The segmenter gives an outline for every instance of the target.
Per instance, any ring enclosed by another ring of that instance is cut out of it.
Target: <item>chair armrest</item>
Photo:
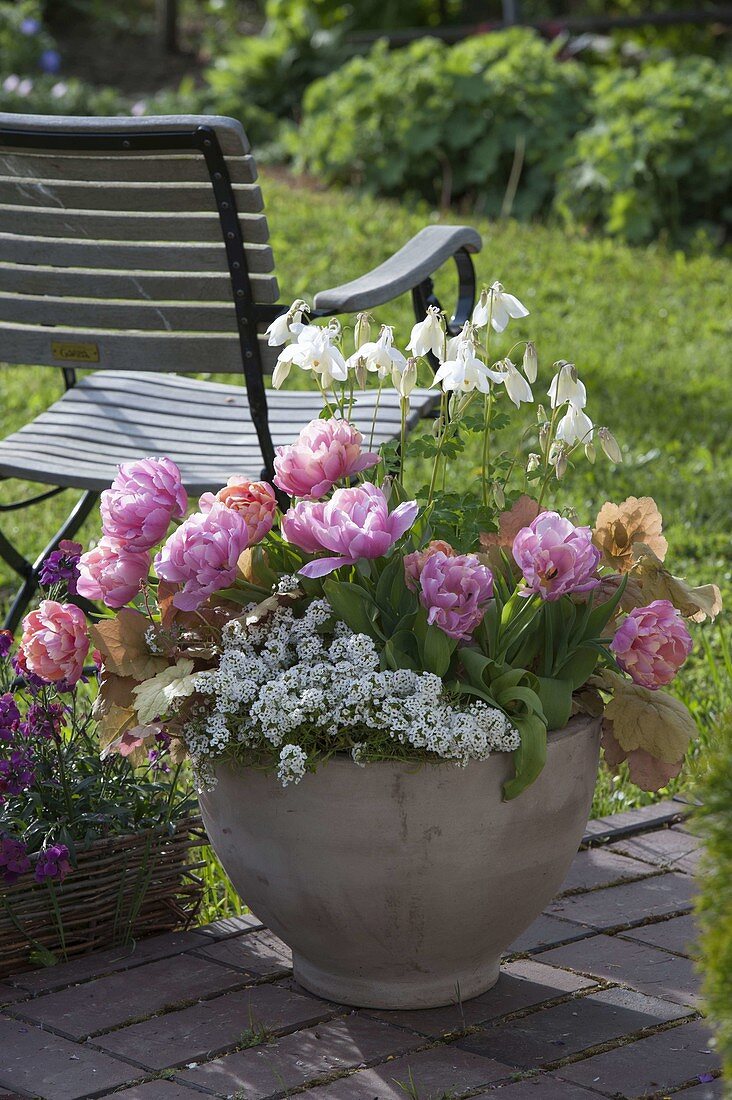
[[[314,299],[315,310],[330,313],[344,313],[370,309],[390,301],[420,285],[448,259],[460,252],[474,253],[480,251],[483,242],[477,231],[467,226],[435,225],[424,228],[390,258],[363,276],[337,287],[319,292]]]

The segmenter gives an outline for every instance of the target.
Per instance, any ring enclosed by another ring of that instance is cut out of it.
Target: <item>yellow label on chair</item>
[[[89,362],[96,363],[100,361],[98,345],[92,343],[53,341],[51,345],[52,357],[65,362],[85,363]]]

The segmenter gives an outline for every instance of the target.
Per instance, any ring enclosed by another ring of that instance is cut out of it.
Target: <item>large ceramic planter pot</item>
[[[295,978],[311,992],[335,1001],[365,1007],[394,1008],[435,1007],[476,996],[496,983],[501,955],[535,919],[560,886],[579,845],[590,809],[599,756],[599,720],[577,717],[563,730],[550,734],[546,766],[534,784],[513,801],[502,802],[501,787],[512,771],[511,755],[499,753],[461,769],[450,763],[416,766],[382,761],[358,768],[349,757],[334,758],[297,784],[283,789],[273,775],[220,763],[215,790],[201,795],[202,816],[211,841],[235,887],[254,913],[293,949]]]

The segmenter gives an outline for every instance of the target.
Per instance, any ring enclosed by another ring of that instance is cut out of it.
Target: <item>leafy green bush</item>
[[[707,872],[703,879],[699,912],[702,925],[702,961],[705,978],[704,989],[708,1010],[715,1026],[726,1075],[732,1079],[732,711],[720,727],[718,744],[710,762],[710,769],[702,793],[704,804],[701,815],[702,828],[706,836],[708,856]]]
[[[521,172],[513,209],[520,216],[531,217],[550,206],[554,180],[570,138],[586,120],[587,77],[579,64],[558,61],[557,51],[529,30],[518,28],[466,40],[450,48],[431,38],[420,39],[408,47],[390,52],[385,42],[378,42],[367,56],[353,58],[339,70],[312,85],[305,94],[303,120],[296,153],[299,166],[331,182],[356,183],[373,192],[418,194],[432,201],[468,196],[475,199],[480,210],[494,216],[502,210],[513,167]]]
[[[592,224],[635,243],[647,242],[664,229],[687,240],[698,228],[717,232],[732,220],[729,180],[732,169],[732,145],[728,139],[732,125],[732,69],[702,57],[647,62],[639,72],[610,70],[599,72],[594,89],[592,124],[576,136],[571,161],[559,180],[556,207],[569,220]]]
[[[129,112],[129,107],[122,100],[118,92],[111,88],[97,88],[75,79],[66,81],[50,76],[42,76],[37,78],[7,79],[0,83],[0,110],[9,112],[51,114],[110,115]]]
[[[209,106],[219,112],[231,115],[241,120],[253,142],[265,144],[271,142],[277,131],[280,118],[294,118],[298,113],[304,90],[310,82],[331,71],[343,58],[336,6],[329,0],[321,0],[317,3],[299,4],[286,0],[268,0],[266,7],[267,23],[261,36],[236,37],[227,52],[220,53],[204,74],[208,86],[203,96]]]
[[[56,71],[60,63],[54,40],[43,25],[41,5],[35,0],[22,0],[18,2],[0,0],[0,71],[4,74],[19,74],[23,76],[41,70],[52,72]]]

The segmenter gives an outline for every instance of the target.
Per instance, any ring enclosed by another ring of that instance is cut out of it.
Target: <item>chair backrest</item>
[[[277,310],[278,290],[255,164],[240,123],[220,116],[164,116],[145,118],[96,118],[0,114],[0,361],[65,367],[190,372],[245,372],[248,386],[272,368],[274,356],[261,334]]]

